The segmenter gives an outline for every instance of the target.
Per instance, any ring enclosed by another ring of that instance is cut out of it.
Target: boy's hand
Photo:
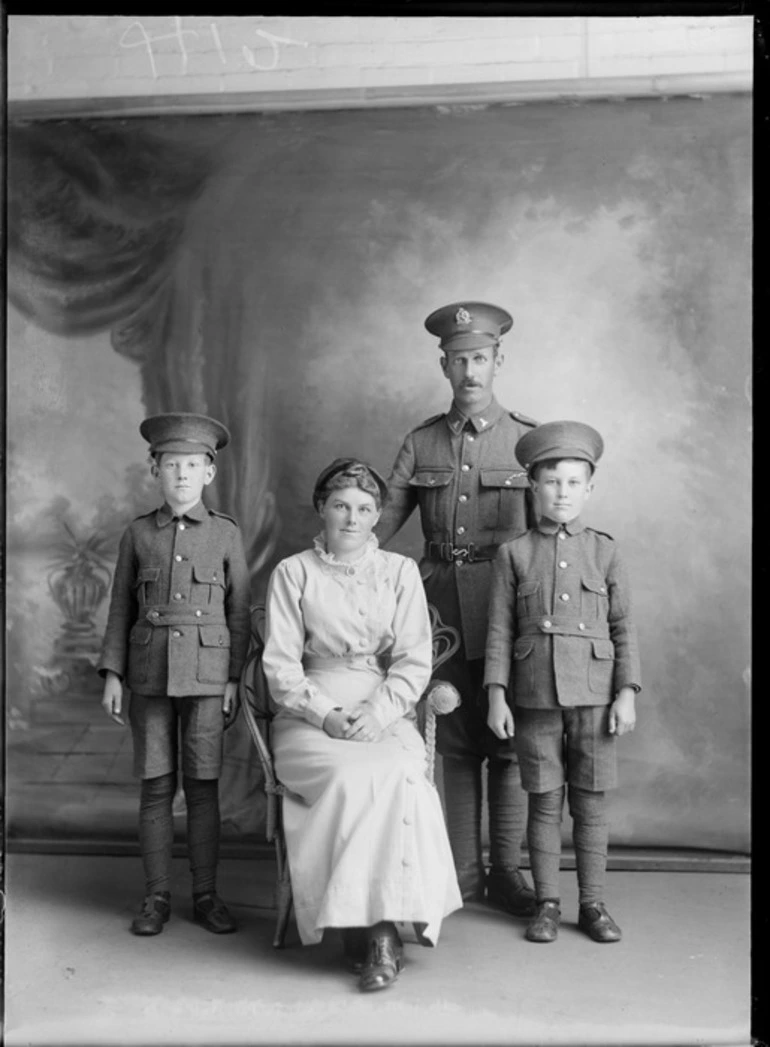
[[[228,681],[225,687],[222,704],[222,710],[225,717],[225,726],[228,726],[234,720],[238,710],[238,683],[235,681]]]
[[[608,729],[610,734],[620,736],[633,730],[636,722],[635,707],[635,699],[636,695],[634,689],[630,687],[624,687],[619,691],[617,696],[610,708]]]
[[[489,704],[487,720],[487,725],[497,737],[503,740],[514,737],[515,733],[513,715],[505,696],[505,690],[500,684],[491,684],[488,688],[488,700]]]
[[[122,708],[122,683],[119,677],[115,673],[108,671],[106,675],[101,704],[105,712],[116,722],[121,726],[125,726],[127,721],[121,716]]]
[[[381,733],[382,729],[375,717],[370,711],[363,709],[348,714],[344,737],[349,740],[364,742],[376,741]]]
[[[323,723],[323,729],[330,737],[338,739],[344,739],[348,720],[348,714],[341,709],[333,709],[325,717]]]

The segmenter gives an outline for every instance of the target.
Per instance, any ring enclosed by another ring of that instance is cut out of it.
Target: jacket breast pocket
[[[434,540],[435,532],[442,529],[450,518],[450,492],[454,469],[447,467],[424,467],[416,470],[414,475],[409,479],[409,486],[417,489],[424,534]]]
[[[606,698],[612,698],[615,659],[614,646],[611,640],[595,639],[592,642],[592,650],[588,668],[588,686],[590,691],[602,695]]]
[[[535,690],[534,651],[534,642],[532,637],[523,637],[514,641],[512,672],[512,694],[514,699],[531,695]]]
[[[129,637],[128,668],[127,681],[130,688],[135,684],[145,682],[149,679],[149,673],[151,641],[154,630],[152,626],[137,623],[131,630]]]
[[[516,612],[518,618],[529,617],[535,617],[540,615],[544,612],[542,604],[541,587],[541,583],[536,581],[530,582],[525,581],[520,583],[517,587],[516,592],[516,599],[517,605]]]
[[[588,619],[606,621],[609,613],[609,600],[607,587],[603,578],[582,577],[581,582],[581,616]]]
[[[226,684],[229,677],[230,651],[230,635],[228,629],[222,625],[199,626],[199,644],[197,678],[200,683]]]
[[[480,469],[479,526],[484,530],[503,530],[510,533],[511,537],[515,534],[522,533],[527,529],[525,492],[529,485],[526,472],[517,469],[484,468]]]
[[[224,601],[225,577],[224,569],[221,564],[208,566],[202,565],[192,565],[192,576],[191,605],[196,606],[211,604],[222,606]]]
[[[160,568],[150,566],[140,568],[137,574],[135,585],[137,590],[137,597],[140,605],[145,605],[160,602],[160,595],[158,591],[158,582],[160,575]]]

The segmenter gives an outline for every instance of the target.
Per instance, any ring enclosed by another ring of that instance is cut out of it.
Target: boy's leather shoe
[[[619,942],[623,936],[621,930],[609,914],[603,902],[594,905],[580,906],[578,926],[595,941],[601,943]]]
[[[465,902],[480,902],[484,900],[486,884],[486,872],[483,865],[456,866],[456,873],[462,899]]]
[[[148,895],[144,899],[141,911],[133,920],[131,924],[131,932],[136,935],[145,936],[157,935],[163,930],[163,926],[168,920],[170,916],[170,892],[161,892]]]
[[[369,936],[369,929],[364,927],[348,927],[341,929],[344,961],[349,970],[359,975],[367,959]]]
[[[525,936],[530,942],[544,943],[556,941],[558,933],[560,918],[560,907],[555,901],[545,901],[538,904],[536,914],[527,927]]]
[[[403,965],[403,946],[396,927],[391,923],[383,922],[370,929],[367,956],[359,979],[359,988],[364,992],[377,991],[389,987],[396,979]]]
[[[489,904],[505,911],[515,916],[528,917],[535,915],[536,911],[536,900],[534,891],[529,886],[519,869],[497,869],[492,866],[487,879],[487,899]]]
[[[214,893],[208,893],[198,896],[194,896],[193,902],[194,912],[194,920],[213,933],[220,934],[231,933],[236,930],[236,924],[222,900]]]

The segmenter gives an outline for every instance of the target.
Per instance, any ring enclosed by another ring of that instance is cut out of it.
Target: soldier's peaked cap
[[[439,348],[445,351],[470,350],[497,345],[502,335],[511,329],[514,319],[505,309],[489,303],[474,301],[455,302],[442,307],[430,314],[425,321],[426,329],[439,338]]]
[[[184,453],[205,453],[215,459],[217,451],[227,445],[230,439],[230,433],[222,423],[208,416],[190,413],[167,413],[148,417],[140,424],[140,433],[149,444],[151,454],[159,454],[167,452]]]
[[[536,463],[551,459],[575,458],[584,460],[595,466],[603,452],[604,446],[602,436],[589,425],[576,421],[563,420],[545,423],[536,427],[518,440],[515,449],[516,457],[523,467],[529,471]]]

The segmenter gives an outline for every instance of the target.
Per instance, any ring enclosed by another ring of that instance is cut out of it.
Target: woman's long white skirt
[[[438,793],[425,776],[425,746],[413,723],[400,719],[372,743],[332,739],[321,729],[295,717],[279,714],[273,722],[273,749],[277,776],[291,793],[283,798],[283,815],[296,919],[302,944],[320,943],[325,927],[366,927],[383,920],[418,923],[425,939],[437,943],[443,917],[463,906]],[[381,676],[375,671],[345,669],[341,672],[315,671],[306,674],[344,709],[350,709],[380,684]]]

